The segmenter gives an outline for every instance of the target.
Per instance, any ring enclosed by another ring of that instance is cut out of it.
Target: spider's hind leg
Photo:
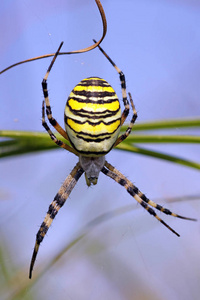
[[[150,200],[131,182],[120,172],[110,164],[106,161],[104,166],[102,170],[103,173],[111,178],[117,182],[124,187],[131,196],[152,215],[160,222],[165,226],[171,231],[178,236],[180,236],[178,233],[162,220],[150,206],[151,206],[168,215],[170,215],[183,219],[195,221],[196,219],[184,217],[174,213]]]
[[[29,277],[30,278],[32,277],[32,273],[35,262],[39,248],[40,244],[43,240],[53,220],[57,214],[60,208],[63,206],[70,194],[76,184],[78,180],[84,172],[79,163],[77,163],[73,170],[71,172],[65,180],[49,207],[48,211],[44,220],[40,227],[40,228],[36,236],[36,240],[30,266]]]

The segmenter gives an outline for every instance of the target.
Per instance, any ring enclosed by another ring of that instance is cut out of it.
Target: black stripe
[[[145,208],[151,215],[156,216],[156,214],[154,210],[150,207],[148,206],[146,202],[143,201],[139,204],[141,204],[141,206]]]
[[[108,132],[104,133],[96,134],[96,135],[84,132],[80,131],[82,132],[76,132],[77,134],[86,136],[91,137],[95,137],[95,138],[100,137],[109,136],[113,134],[111,133],[106,133]]]
[[[58,212],[58,210],[54,208],[55,207],[51,204],[50,204],[47,214],[49,214],[50,218],[53,219],[54,219]],[[54,200],[54,202],[56,198],[55,196]],[[58,203],[60,209],[60,207],[61,207]]]
[[[108,169],[104,167],[103,167],[101,171],[106,175],[113,179],[117,182],[118,182],[118,179],[116,178],[120,177],[115,173],[112,171],[111,171]]]
[[[121,73],[119,74],[120,76],[121,86],[123,89],[127,89],[126,88],[125,76],[123,72],[119,72]]]
[[[74,178],[76,181],[77,182],[81,176],[84,172],[84,171],[81,167],[76,173],[74,177]]]
[[[52,114],[51,107],[49,104],[47,107],[46,105],[46,112],[47,116],[51,114]]]
[[[107,100],[101,99],[97,100],[89,99],[88,98],[82,99],[77,96],[78,97],[70,97],[70,95],[67,101],[67,104],[70,99],[71,99],[76,101],[80,103],[84,103],[88,104],[86,103],[97,104],[101,104],[103,105],[108,103],[112,103],[116,101],[119,101],[116,95],[116,98],[106,99]]]
[[[106,123],[107,122],[105,122],[101,120],[98,122],[92,122],[88,120],[84,121],[74,120],[76,119],[70,118],[65,115],[64,118],[65,116],[65,121],[66,125],[70,127],[68,123],[68,119],[69,119],[76,123],[76,124],[80,124],[82,125],[86,123],[90,124],[90,125],[95,127],[95,126],[100,124],[102,123],[106,126],[108,126],[113,123],[117,121],[119,121],[122,119],[120,118],[116,119]],[[117,128],[121,125],[119,123],[119,126]]]
[[[61,197],[63,196],[58,193],[57,194],[54,199],[54,200],[59,207],[60,208],[63,206],[65,202],[65,198]]]
[[[140,205],[146,209],[148,209],[148,206],[146,202],[143,201],[139,204],[142,204]]]
[[[57,145],[61,147],[63,144],[63,142],[59,140],[55,140],[55,142]],[[53,134],[53,136],[54,136],[54,135]],[[53,137],[53,139],[54,139],[54,138]]]
[[[116,110],[109,110],[107,109],[102,112],[91,111],[83,110],[85,109],[76,110],[72,109],[70,105],[67,103],[66,105],[69,109],[72,114],[77,115],[80,117],[95,119],[104,118],[104,119],[107,118],[111,117],[115,115],[119,112],[120,108],[120,107]]]
[[[37,234],[36,237],[37,242],[39,245],[42,241],[44,237],[44,236],[47,232],[49,228],[44,221],[41,225],[40,229]]]
[[[173,213],[168,209],[164,208],[164,207],[158,204],[157,203],[155,208],[159,210],[168,215],[170,215]],[[139,196],[141,197],[140,198],[147,203],[149,203],[150,200],[143,194]],[[139,190],[138,191],[139,193]]]
[[[92,142],[99,143],[105,140],[110,139],[110,136],[102,138],[97,138],[93,139],[89,138],[86,138],[80,135],[77,135],[77,138],[84,140],[86,142]]]
[[[108,83],[108,82],[96,79],[92,79],[91,77],[91,80],[83,80],[76,86],[96,86],[107,87],[111,87]]]
[[[93,97],[96,98],[102,98],[111,96],[115,96],[116,94],[115,92],[111,92],[105,91],[100,92],[98,91],[99,92],[91,91],[84,91],[86,90],[78,91],[72,90],[73,93],[78,96],[85,96],[87,98]]]
[[[125,180],[121,178],[118,182],[120,185],[125,186],[127,184],[126,180]]]
[[[113,131],[109,133],[104,133],[98,134],[96,135],[87,133],[82,131],[78,132],[73,129],[69,124],[66,125],[74,132],[79,135],[89,136],[93,137],[97,137],[105,135],[111,135],[115,132],[117,131],[120,126],[120,125]]]
[[[74,149],[79,153],[83,155],[99,156],[103,155],[102,156],[107,154],[112,148],[114,144],[112,145],[108,151],[100,151],[96,152],[92,151],[81,151],[77,149],[70,139],[69,137],[69,139],[71,144]]]
[[[47,83],[45,79],[43,79],[42,83],[43,93],[45,98],[49,97],[48,96]]]
[[[107,175],[109,172],[109,170],[104,167],[103,167],[101,171],[106,175],[109,176]]]
[[[167,209],[162,206],[158,204],[156,204],[156,209],[157,209],[168,215],[172,215],[172,212],[168,209]]]
[[[148,207],[147,210],[151,215],[156,216],[156,214],[154,210],[152,209],[154,208]]]

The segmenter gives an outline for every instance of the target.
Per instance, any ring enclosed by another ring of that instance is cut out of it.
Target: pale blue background
[[[47,264],[63,246],[75,238],[88,222],[101,214],[133,203],[133,211],[105,222],[63,257],[57,267],[52,269],[37,283],[35,292],[39,299],[113,299],[117,300],[126,299],[199,299],[200,261],[199,222],[195,223],[164,216],[165,221],[182,235],[178,238],[151,217],[123,189],[102,174],[97,186],[90,188],[86,186],[83,175],[68,201],[59,213],[40,249],[33,276]],[[131,91],[139,115],[138,122],[146,121],[200,116],[199,96],[200,90],[200,1],[178,0],[170,1],[162,0],[120,1],[102,0],[108,23],[108,32],[102,46],[126,75],[128,91]],[[9,249],[8,257],[23,273],[15,278],[15,283],[26,281],[36,233],[54,196],[65,178],[76,163],[77,158],[63,150],[54,151],[6,159],[0,161],[0,229],[1,243]],[[39,55],[55,52],[60,42],[64,41],[63,51],[74,50],[89,46],[93,38],[98,39],[102,32],[101,20],[95,2],[91,0],[11,1],[0,1],[0,70],[15,62]],[[171,203],[166,203],[168,198],[200,195],[199,172],[188,168],[141,156],[114,150],[106,158],[126,175],[150,198],[183,215],[199,218],[200,207],[198,199]],[[41,124],[41,111],[42,95],[41,82],[51,59],[46,59],[15,67],[0,77],[0,129],[44,131]],[[97,49],[85,54],[58,57],[49,79],[50,97],[54,116],[63,126],[63,113],[66,100],[73,87],[82,79],[93,75],[105,78],[115,89],[120,98],[120,84],[117,73]],[[147,147],[193,160],[199,161],[199,145],[144,145]],[[176,134],[187,133],[177,128]],[[187,132],[200,134],[196,129]]]

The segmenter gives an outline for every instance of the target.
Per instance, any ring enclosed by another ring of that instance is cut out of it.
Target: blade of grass
[[[9,131],[0,131],[0,137],[5,138],[10,140],[2,140],[0,143],[0,158],[30,153],[30,152],[34,152],[48,150],[55,148],[56,148],[56,146],[49,138],[48,134],[44,133],[37,132]]]
[[[120,143],[122,144],[118,145],[117,149],[136,153],[157,158],[168,161],[172,162],[189,167],[199,170],[200,170],[200,164],[196,162],[181,158],[177,156],[170,155],[155,151],[150,150],[126,143]]]
[[[153,130],[166,129],[179,128],[183,128],[200,127],[200,119],[198,118],[196,119],[179,119],[171,120],[157,121],[140,123],[134,124],[134,131],[141,130]],[[125,125],[121,127],[122,131],[125,131],[127,127],[126,125]]]
[[[133,143],[200,143],[200,136],[162,135],[130,135],[122,144],[118,145],[118,149],[132,152],[154,157],[166,160],[197,169],[200,170],[200,163],[195,162],[178,157],[154,151],[152,151],[130,144]],[[4,131],[0,131],[0,137],[12,139],[7,141],[3,140],[0,144],[0,158],[5,157],[27,153],[59,148],[52,142],[47,133],[38,132],[14,131]],[[192,120],[175,120],[154,122],[143,124],[139,124],[135,126],[137,130],[150,129],[172,128],[177,127],[189,127],[200,126],[200,119],[194,119]],[[58,135],[57,135],[60,140],[64,139]],[[123,125],[122,130],[123,132],[124,127]]]
[[[129,134],[128,140],[127,138],[128,143],[200,143],[200,136],[182,135],[143,135],[131,134],[130,136]]]

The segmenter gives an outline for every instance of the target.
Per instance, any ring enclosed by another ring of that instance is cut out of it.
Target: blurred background
[[[77,161],[76,157],[66,151],[58,149],[50,151],[4,159],[0,160],[0,272],[5,275],[0,278],[0,299],[63,299],[67,300],[112,299],[118,300],[127,299],[199,299],[200,261],[200,223],[181,220],[159,214],[163,219],[181,235],[180,239],[174,235],[140,207],[123,188],[100,173],[98,185],[88,188],[83,175],[68,200],[54,221],[40,248],[33,274],[32,282],[28,278],[28,271],[36,234],[50,204],[62,183]],[[108,23],[108,34],[101,45],[126,75],[127,83],[127,90],[131,92],[138,112],[138,122],[196,117],[200,115],[199,97],[200,93],[199,77],[200,73],[200,1],[178,0],[171,1],[159,0],[124,0],[102,0]],[[102,33],[102,23],[94,0],[56,0],[42,1],[9,0],[0,2],[0,66],[1,70],[13,63],[36,56],[55,52],[61,41],[64,41],[63,51],[77,50],[91,45],[93,38],[99,39]],[[200,206],[199,202],[200,188],[198,171],[156,159],[113,149],[107,156],[107,160],[116,167],[133,182],[151,199],[179,214],[199,219]],[[12,69],[0,76],[0,129],[19,130],[44,131],[41,122],[41,106],[43,98],[41,82],[52,58],[25,64]],[[84,54],[64,56],[59,56],[49,77],[49,93],[54,116],[60,124],[64,125],[63,119],[65,103],[70,92],[77,83],[85,77],[98,76],[107,80],[121,97],[120,83],[118,75],[99,50],[95,50]],[[157,145],[153,144],[144,147],[199,161],[199,145]],[[188,131],[177,128],[176,134],[188,133],[199,134],[198,130],[193,129]]]

